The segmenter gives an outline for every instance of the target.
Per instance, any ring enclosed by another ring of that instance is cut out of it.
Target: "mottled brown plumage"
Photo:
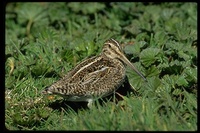
[[[124,82],[125,76],[125,72],[126,72],[124,64],[126,64],[136,71],[140,76],[146,80],[142,74],[132,65],[124,55],[122,50],[118,42],[113,39],[108,39],[104,44],[101,54],[97,56],[95,56],[85,60],[79,64],[75,66],[72,70],[68,72],[68,74],[58,81],[54,83],[43,91],[44,94],[55,94],[60,95],[67,99],[69,101],[88,101],[89,103],[96,98],[104,97],[112,93]]]

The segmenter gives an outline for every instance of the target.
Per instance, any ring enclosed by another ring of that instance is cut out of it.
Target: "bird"
[[[51,85],[46,87],[42,92],[44,94],[50,94],[59,95],[61,96],[68,101],[77,102],[88,102],[87,107],[91,107],[94,100],[105,97],[115,92],[123,83],[125,79],[126,75],[126,67],[124,66],[128,65],[131,68],[140,76],[146,81],[146,79],[141,72],[139,72],[136,68],[126,57],[119,43],[119,42],[112,38],[107,40],[106,40],[103,46],[102,50],[100,54],[86,59],[81,62],[78,64],[64,76],[59,80],[55,82]]]

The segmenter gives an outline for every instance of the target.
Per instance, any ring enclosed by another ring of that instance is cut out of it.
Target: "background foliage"
[[[130,3],[126,2],[100,3],[87,3],[83,2],[69,3],[50,3],[42,2],[40,3],[9,3],[6,5],[5,24],[5,60],[5,125],[7,129],[12,130],[116,130],[171,130],[175,131],[184,130],[197,130],[197,3]],[[96,105],[91,109],[83,108],[79,108],[78,103],[71,103],[64,101],[61,97],[53,96],[45,97],[39,92],[65,74],[78,63],[85,58],[90,57],[99,53],[104,42],[111,37],[121,42],[127,56],[134,64],[147,78],[148,82],[146,83],[136,74],[127,67],[127,75],[130,86],[136,93],[128,93],[117,103],[110,100],[105,100],[101,105],[98,100]]]

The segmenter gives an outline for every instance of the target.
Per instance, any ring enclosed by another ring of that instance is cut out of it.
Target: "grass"
[[[121,3],[117,2],[111,3],[56,3],[50,3],[43,2],[39,3],[9,3],[6,5],[5,24],[6,29],[5,48],[5,127],[9,130],[85,130],[152,131],[192,131],[197,130],[197,3]],[[89,109],[85,108],[85,103],[76,103],[68,102],[57,96],[44,96],[40,93],[45,87],[50,85],[64,75],[78,63],[84,59],[99,54],[104,41],[112,37],[121,42],[125,54],[134,64],[147,78],[148,82],[146,83],[134,72],[127,67],[127,80],[117,93],[109,98],[96,101],[96,105]],[[118,101],[114,103],[113,99],[116,101],[118,96]],[[130,92],[128,89],[132,88]]]

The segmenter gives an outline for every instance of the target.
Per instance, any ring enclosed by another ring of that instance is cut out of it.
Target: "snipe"
[[[130,67],[145,80],[147,80],[145,78],[133,65],[124,55],[119,43],[115,40],[114,39],[110,39],[105,42],[101,53],[97,56],[95,56],[85,60],[79,64],[75,66],[72,70],[68,72],[68,74],[58,81],[54,83],[43,91],[41,91],[45,94],[56,94],[64,97],[66,100],[71,101],[86,101],[88,102],[88,106],[90,106],[92,101],[101,97],[104,97],[114,92],[124,82],[126,69],[125,71],[125,64],[126,64]]]

